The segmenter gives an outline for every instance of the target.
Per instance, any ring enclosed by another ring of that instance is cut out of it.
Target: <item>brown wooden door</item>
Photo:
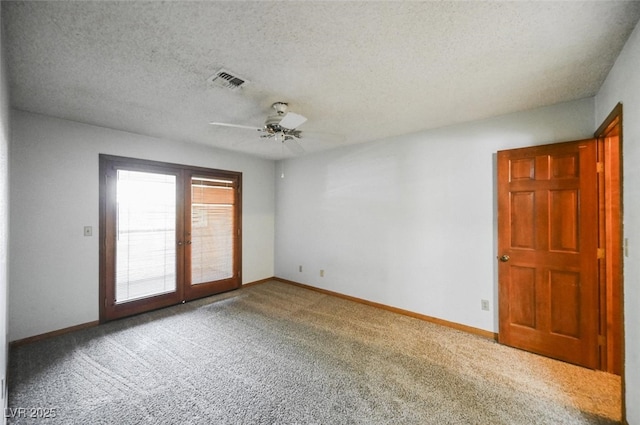
[[[179,303],[184,297],[180,282],[182,271],[181,262],[177,261],[176,236],[182,233],[181,202],[180,170],[168,169],[157,164],[134,162],[101,156],[101,214],[100,237],[101,241],[100,316],[101,322]]]
[[[591,368],[598,368],[598,209],[596,169],[597,146],[596,139],[503,151],[498,152],[498,233],[499,279],[499,341],[504,344]]]
[[[184,228],[185,272],[184,292],[186,301],[205,296],[238,288],[240,283],[240,230],[239,175],[224,176],[224,175],[192,171],[188,173],[185,179],[185,204],[191,209],[185,216]]]

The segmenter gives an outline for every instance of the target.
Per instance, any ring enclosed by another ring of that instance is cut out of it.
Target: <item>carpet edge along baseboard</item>
[[[76,331],[97,326],[99,325],[99,321],[92,321],[60,329],[24,338],[12,341],[9,342],[10,347],[15,347],[31,343],[50,338],[62,335]]]
[[[437,318],[371,301],[312,286],[298,282],[281,278],[276,276],[251,282],[242,285],[241,288],[246,288],[268,282],[273,280],[332,296],[367,305],[377,308],[447,327],[466,332],[497,341],[498,339],[498,334],[493,332]],[[99,325],[99,321],[92,321],[85,323],[76,325],[16,340],[9,343],[10,347],[15,347],[58,336]]]
[[[332,296],[367,305],[414,318],[432,323],[477,335],[492,340],[498,341],[498,334],[493,332],[458,323],[445,320],[414,312],[359,298],[324,289],[319,288],[298,282],[273,276],[272,280],[296,286]]]
[[[76,331],[100,325],[100,321],[92,321],[48,332],[8,342],[10,347],[15,347],[31,343],[50,338],[62,335]],[[272,277],[263,279],[247,283],[242,285],[241,288],[245,288],[264,283],[275,279]]]

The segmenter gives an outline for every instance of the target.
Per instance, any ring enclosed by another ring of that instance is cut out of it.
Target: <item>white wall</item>
[[[8,356],[7,334],[8,330],[7,322],[8,318],[7,306],[8,286],[8,250],[9,228],[9,159],[8,155],[9,149],[9,100],[8,85],[6,75],[6,66],[3,42],[3,32],[0,27],[0,377],[2,385],[6,385],[6,375]],[[6,407],[8,398],[4,397],[0,402],[2,408]],[[2,395],[6,394],[4,388],[0,388]],[[5,423],[6,419],[2,416],[1,422]],[[2,22],[1,15],[0,7],[0,22]]]
[[[600,125],[619,101],[623,103],[623,207],[624,237],[628,239],[629,254],[624,259],[624,304],[625,326],[625,363],[627,418],[629,424],[640,425],[640,350],[640,198],[638,194],[640,190],[640,151],[640,26],[637,25],[596,97],[595,126]]]
[[[9,339],[14,340],[96,320],[98,316],[99,259],[98,244],[98,166],[101,153],[243,172],[243,284],[273,276],[274,252],[274,162],[198,145],[158,139],[19,111],[12,111],[11,172],[10,298]],[[83,237],[83,226],[93,226],[93,237]]]
[[[496,243],[495,153],[499,150],[531,145],[588,138],[593,136],[593,98],[341,149],[285,161],[277,165],[276,212],[276,276],[438,318],[497,333],[497,313],[495,308],[497,296]],[[480,311],[481,299],[490,299],[491,312]],[[278,178],[284,165],[285,179]]]

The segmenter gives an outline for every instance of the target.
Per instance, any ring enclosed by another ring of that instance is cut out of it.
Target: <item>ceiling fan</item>
[[[271,106],[275,110],[275,114],[269,115],[262,127],[256,127],[244,125],[218,122],[209,122],[212,125],[237,128],[253,130],[263,133],[260,137],[274,140],[282,143],[295,153],[303,153],[304,149],[297,142],[301,137],[301,130],[296,129],[308,119],[301,115],[288,111],[288,104],[284,102],[276,102]]]

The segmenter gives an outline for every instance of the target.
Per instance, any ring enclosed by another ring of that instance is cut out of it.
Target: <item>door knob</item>
[[[510,257],[510,256],[505,254],[501,256],[500,255],[499,259],[501,262],[505,262],[509,261]]]

